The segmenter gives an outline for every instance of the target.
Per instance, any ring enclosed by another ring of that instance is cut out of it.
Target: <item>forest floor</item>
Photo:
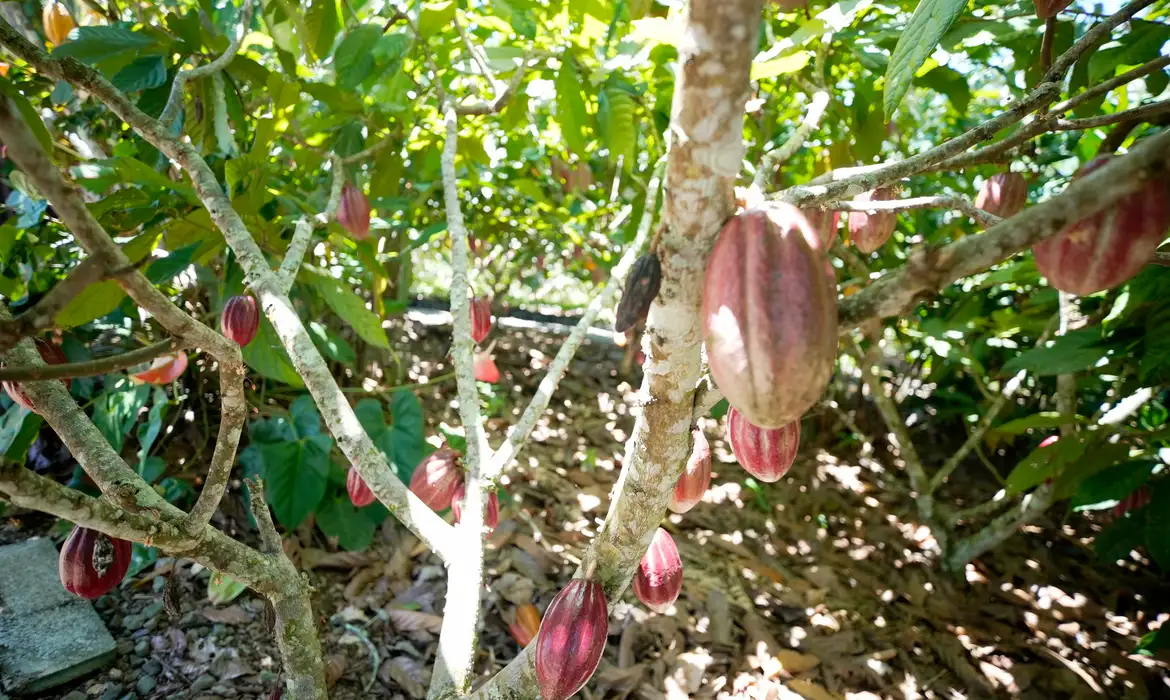
[[[930,529],[919,526],[891,461],[867,453],[826,413],[807,421],[801,456],[785,480],[762,489],[748,488],[715,420],[703,420],[715,457],[715,478],[703,504],[663,522],[678,543],[685,565],[683,592],[670,615],[651,614],[628,592],[611,617],[609,644],[601,667],[582,695],[587,698],[737,697],[822,700],[1009,697],[1032,698],[1170,698],[1169,657],[1137,657],[1132,649],[1159,612],[1170,611],[1170,589],[1148,567],[1097,564],[1089,547],[1094,523],[1076,514],[1060,523],[1060,511],[1020,533],[958,578],[940,572]],[[622,445],[633,423],[625,402],[641,378],[618,376],[623,350],[607,343],[585,342],[535,437],[508,475],[502,518],[487,547],[487,591],[477,670],[486,679],[519,651],[506,626],[518,605],[531,602],[542,610],[568,578],[605,512],[622,461]],[[206,599],[208,572],[183,561],[176,571],[183,611],[177,619],[164,612],[161,590],[175,563],[165,558],[95,605],[119,644],[114,665],[49,694],[71,700],[265,698],[276,686],[281,663],[263,620],[263,601],[249,591],[224,606]],[[416,538],[388,520],[368,552],[340,553],[309,527],[288,536],[289,549],[316,587],[315,603],[334,698],[424,698],[435,653],[445,588],[444,567]],[[496,329],[500,410],[486,422],[495,445],[523,407],[561,340],[556,335]],[[409,321],[391,332],[413,377],[443,374],[450,329]],[[441,422],[458,425],[451,382],[421,389],[430,437]],[[0,542],[47,529],[45,522],[30,513],[0,525]],[[993,489],[978,471],[954,489]],[[218,526],[233,530],[231,497]]]

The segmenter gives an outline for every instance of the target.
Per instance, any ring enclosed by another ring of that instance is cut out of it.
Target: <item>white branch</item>
[[[207,64],[178,72],[173,80],[170,94],[159,120],[164,126],[169,127],[175,119],[182,104],[183,96],[187,82],[212,75],[226,68],[238,53],[247,35],[252,18],[254,7],[254,0],[243,0],[239,26],[236,37],[232,39],[227,49],[223,54]]]

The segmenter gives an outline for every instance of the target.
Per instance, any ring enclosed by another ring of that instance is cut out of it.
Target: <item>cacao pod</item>
[[[147,370],[131,375],[132,379],[142,383],[165,385],[177,379],[185,370],[188,364],[188,358],[184,350],[172,355],[166,355],[155,358]]]
[[[1073,0],[1033,0],[1033,4],[1035,9],[1036,14],[1039,19],[1046,20],[1055,16],[1072,4]]]
[[[1105,210],[1076,222],[1032,247],[1037,267],[1053,287],[1071,294],[1082,296],[1119,286],[1134,277],[1151,258],[1170,228],[1170,186],[1162,180],[1150,179],[1141,189],[1115,202]],[[1077,174],[1083,175],[1105,164],[1109,157],[1102,157],[1091,162]]]
[[[128,541],[110,537],[96,530],[75,526],[63,545],[59,557],[59,577],[66,590],[82,598],[95,599],[110,591],[123,580],[131,564],[132,544]]]
[[[473,369],[475,380],[495,384],[500,381],[501,374],[491,355],[485,352],[477,352],[473,356]]]
[[[765,429],[752,424],[734,407],[729,410],[727,417],[727,430],[733,453],[743,468],[756,478],[764,482],[774,482],[780,479],[791,467],[795,460],[800,440],[800,422],[794,421],[777,429]]]
[[[579,691],[596,671],[605,647],[608,631],[608,613],[606,599],[600,584],[592,580],[574,579],[561,590],[547,608],[536,640],[535,669],[544,700],[565,700]]]
[[[471,331],[474,342],[478,344],[482,342],[490,332],[492,326],[491,303],[490,299],[483,297],[477,297],[472,299],[470,305]]]
[[[540,628],[541,618],[538,610],[534,605],[526,604],[517,607],[515,611],[515,620],[509,624],[508,628],[514,639],[522,648],[527,646],[536,635]]]
[[[484,516],[484,521],[489,531],[494,531],[499,522],[499,503],[497,493],[493,491],[489,494],[486,508]],[[458,486],[453,495],[450,504],[455,523],[459,523],[461,519],[461,514],[463,502],[465,498],[465,483],[461,482]]]
[[[636,594],[640,601],[652,610],[661,614],[666,612],[675,601],[681,591],[683,576],[683,566],[676,546],[670,535],[661,527],[656,530],[649,548],[636,570],[633,585]]]
[[[255,338],[259,325],[259,310],[256,300],[250,295],[232,296],[224,306],[221,317],[221,325],[224,335],[242,347],[246,346]]]
[[[437,450],[422,460],[415,469],[410,482],[410,490],[431,509],[437,512],[449,507],[455,491],[463,484],[463,472],[457,463],[457,454],[449,448],[444,447]]]
[[[647,316],[651,305],[658,294],[661,282],[661,267],[656,253],[649,253],[638,258],[632,267],[626,281],[621,300],[617,308],[614,326],[615,332],[622,333],[631,328]]]
[[[377,499],[374,494],[356,469],[351,468],[348,473],[347,478],[347,491],[352,504],[356,507],[360,508],[369,505]]]
[[[983,183],[975,201],[976,207],[1002,218],[1010,218],[1022,210],[1027,201],[1028,191],[1027,181],[1021,174],[1013,172],[1007,172],[994,175]]]
[[[9,73],[10,68],[8,63],[4,62],[0,62],[0,77],[7,78]]]
[[[369,236],[371,207],[366,195],[352,183],[346,183],[343,187],[337,214],[337,222],[357,240],[364,240]]]
[[[895,230],[897,215],[891,211],[881,211],[869,213],[860,211],[850,211],[848,221],[850,236],[854,244],[861,252],[868,254],[877,250],[888,240]],[[888,188],[879,188],[870,192],[864,193],[856,198],[854,202],[889,201],[895,198],[894,192]]]
[[[823,210],[816,207],[802,208],[801,212],[817,234],[822,245],[822,249],[827,251],[833,244],[837,237],[840,219],[840,212]]]
[[[700,502],[710,483],[712,459],[709,443],[701,429],[692,429],[693,445],[685,470],[677,482],[669,508],[674,512],[680,514],[687,512]]]
[[[62,349],[58,346],[37,337],[35,344],[37,350],[45,364],[50,365],[66,364],[68,361]],[[22,390],[19,382],[4,381],[2,385],[5,392],[15,403],[31,411],[35,411],[27,394]],[[67,389],[71,386],[70,378],[61,380]]]
[[[730,403],[757,425],[777,428],[799,418],[820,397],[833,371],[838,347],[836,293],[832,282],[826,279],[825,259],[817,235],[798,210],[788,204],[775,204],[766,209],[746,211],[731,218],[724,226],[711,255],[705,277],[702,311],[708,360],[713,378]]]
[[[75,23],[68,10],[64,4],[58,0],[51,0],[44,5],[42,13],[43,27],[46,35],[53,44],[59,46],[67,41],[70,33],[75,28]]]
[[[1151,494],[1148,486],[1143,485],[1126,496],[1116,505],[1112,508],[1112,514],[1114,518],[1119,518],[1123,516],[1128,512],[1138,510],[1148,505],[1151,499]]]

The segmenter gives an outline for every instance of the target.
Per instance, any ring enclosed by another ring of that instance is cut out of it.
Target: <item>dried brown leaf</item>
[[[252,618],[250,614],[238,605],[231,605],[223,608],[211,607],[205,608],[199,612],[204,618],[214,623],[231,624],[244,624],[250,622]]]
[[[386,611],[396,629],[401,632],[422,631],[438,634],[441,628],[442,617],[434,614],[418,611],[390,608]]]

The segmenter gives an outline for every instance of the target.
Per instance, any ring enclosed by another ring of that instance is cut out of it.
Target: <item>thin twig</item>
[[[486,56],[482,52],[480,48],[473,42],[461,23],[458,18],[458,11],[453,16],[453,23],[465,46],[471,56],[473,62],[478,68],[482,75],[488,82],[492,89],[493,94],[499,91],[497,78],[487,62]]]
[[[860,212],[897,211],[932,208],[942,208],[960,211],[985,226],[991,226],[1003,220],[999,217],[977,207],[967,199],[959,196],[924,196],[920,197],[891,200],[847,201],[826,202],[819,206],[824,209]]]
[[[1170,65],[1170,55],[1160,57],[1149,62],[1090,88],[1074,96],[1063,102],[1055,104],[1051,111],[1055,113],[1064,113],[1073,109],[1086,102]]]
[[[763,190],[775,169],[784,163],[803,146],[808,137],[818,126],[829,104],[830,95],[827,90],[822,89],[816,91],[812,96],[804,117],[798,126],[784,143],[766,154],[757,170],[753,179],[753,184],[758,188]]]
[[[178,72],[173,80],[170,94],[159,120],[163,125],[169,127],[174,121],[182,104],[186,84],[190,81],[209,76],[223,70],[229,65],[241,48],[251,23],[254,7],[254,0],[244,0],[240,16],[240,22],[237,34],[223,54],[206,64]]]
[[[148,362],[160,356],[174,352],[184,347],[183,343],[176,339],[169,339],[144,347],[119,354],[81,362],[52,365],[28,366],[12,366],[0,369],[0,381],[19,381],[42,380],[94,376],[126,369]]]
[[[325,225],[336,217],[344,181],[344,170],[341,159],[331,153],[332,183],[330,196],[325,210],[312,218],[304,217],[298,221],[284,259],[278,272],[281,290],[286,295],[291,289],[312,237],[313,230],[318,225]]]
[[[261,539],[261,551],[270,554],[282,551],[281,538],[275,526],[265,498],[265,485],[263,479],[259,477],[244,479],[249,488],[250,504],[253,516],[257,524]]]
[[[1057,120],[1049,127],[1055,131],[1063,131],[1080,130],[1110,125],[1131,120],[1145,120],[1149,118],[1170,112],[1170,100],[1163,100],[1107,115],[1070,120],[1062,119]]]

